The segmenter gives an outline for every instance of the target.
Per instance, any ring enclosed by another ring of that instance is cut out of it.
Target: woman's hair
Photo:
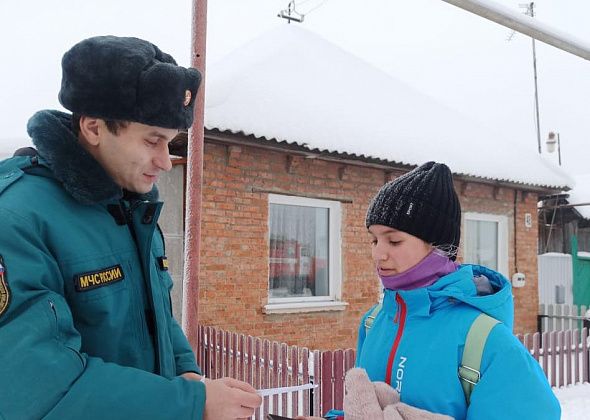
[[[433,245],[433,247],[437,253],[438,253],[452,260],[455,260],[458,254],[459,248],[458,246],[450,244],[442,244],[440,245]]]

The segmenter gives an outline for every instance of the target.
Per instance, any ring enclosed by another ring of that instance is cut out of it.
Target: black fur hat
[[[196,94],[202,77],[197,69],[178,66],[173,58],[149,42],[137,38],[109,36],[99,36],[84,40],[73,46],[62,58],[62,79],[59,101],[67,109],[78,114],[94,117],[126,121],[132,121],[164,128],[186,129],[192,125]]]
[[[452,174],[447,165],[441,163],[428,162],[384,185],[373,199],[369,206],[366,217],[366,227],[373,225],[384,225],[408,233],[436,246],[443,248],[449,252],[451,259],[455,260],[460,238],[461,208],[459,200],[454,188]]]

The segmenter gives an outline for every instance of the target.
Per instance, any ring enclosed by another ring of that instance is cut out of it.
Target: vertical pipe
[[[514,258],[514,272],[513,274],[518,272],[518,252],[517,243],[518,245],[517,238],[517,204],[518,190],[514,189],[513,215],[513,236]]]
[[[535,38],[532,38],[532,49],[533,59],[534,81],[535,104],[536,122],[537,133],[538,149],[538,153],[541,154],[542,150],[541,148],[540,131],[539,103],[538,98],[538,89],[537,74],[536,55],[536,51]],[[530,16],[534,18],[534,2],[531,2],[528,9]]]
[[[193,0],[191,40],[191,65],[199,70],[202,76],[201,84],[196,98],[194,123],[189,131],[187,185],[187,210],[185,220],[185,266],[183,284],[182,326],[192,348],[196,351],[198,347],[198,330],[199,272],[201,228],[201,212],[203,172],[204,116],[205,71],[206,34],[207,12],[207,0]]]
[[[533,60],[534,78],[535,100],[536,125],[537,133],[538,149],[538,153],[541,154],[540,126],[539,108],[538,91],[537,75],[536,56],[535,40],[533,37],[532,42]]]

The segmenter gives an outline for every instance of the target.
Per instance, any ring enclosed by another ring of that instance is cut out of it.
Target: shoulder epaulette
[[[23,176],[23,170],[17,168],[10,171],[0,175],[0,195],[11,185]]]
[[[39,160],[37,155],[30,154],[28,155],[20,154],[5,160],[0,165],[0,195],[11,185],[20,179],[25,173],[29,173],[29,170],[39,167]]]

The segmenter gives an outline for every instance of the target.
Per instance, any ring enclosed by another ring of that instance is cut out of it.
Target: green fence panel
[[[573,299],[574,305],[590,305],[590,256],[578,256],[578,245],[577,238],[574,234],[571,241],[572,245],[573,282]]]

